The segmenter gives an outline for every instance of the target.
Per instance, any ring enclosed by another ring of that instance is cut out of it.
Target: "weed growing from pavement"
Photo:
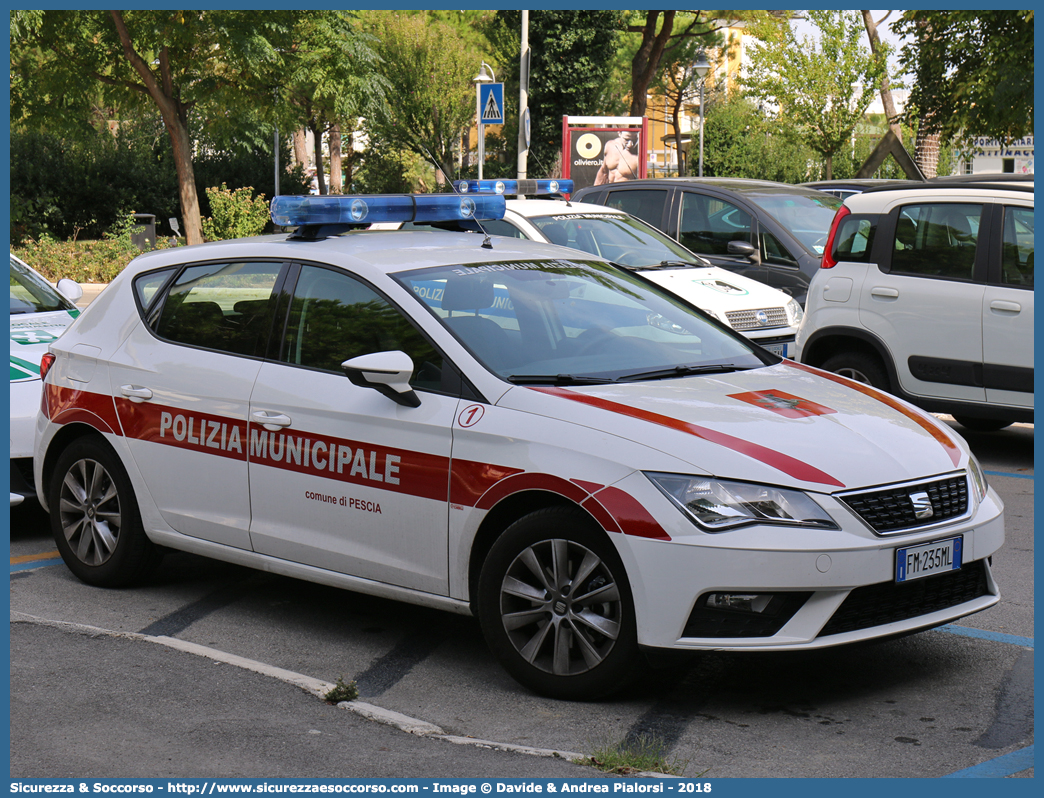
[[[667,758],[667,745],[657,738],[642,734],[633,739],[611,744],[604,744],[588,756],[575,761],[579,764],[589,765],[605,772],[621,775],[630,775],[642,772],[661,773],[678,776],[683,775],[687,762]]]
[[[359,697],[359,692],[355,681],[344,682],[343,677],[338,677],[334,686],[324,695],[324,699],[329,702],[335,704],[345,701],[351,701]]]

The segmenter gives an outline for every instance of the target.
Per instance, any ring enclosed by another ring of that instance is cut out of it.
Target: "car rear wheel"
[[[597,699],[623,687],[634,677],[639,660],[633,600],[621,559],[608,539],[579,508],[548,508],[531,513],[512,524],[494,544],[484,565],[479,579],[479,616],[488,645],[509,673],[523,685],[542,695],[577,700]]]
[[[876,357],[858,351],[847,351],[831,356],[820,366],[825,370],[881,390],[890,391],[889,382],[882,364]]]
[[[961,416],[954,416],[954,419],[962,426],[972,431],[987,432],[997,431],[1010,426],[1013,422],[997,419],[980,418]]]
[[[117,455],[103,438],[91,436],[74,441],[59,457],[52,478],[50,493],[52,531],[61,556],[72,572],[84,582],[97,586],[117,587],[140,581],[158,565],[163,553],[146,537],[130,481]]]

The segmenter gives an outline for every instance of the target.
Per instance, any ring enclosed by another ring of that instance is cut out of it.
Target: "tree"
[[[452,27],[428,16],[401,12],[379,11],[364,13],[365,28],[375,36],[376,48],[382,60],[381,73],[389,86],[389,99],[393,106],[381,117],[370,120],[373,134],[384,142],[427,158],[429,154],[448,167],[453,163],[453,152],[462,131],[470,122],[475,112],[475,90],[471,81],[481,59],[466,47]]]
[[[966,136],[985,136],[1008,141],[1033,133],[1034,43],[1033,10],[1002,10],[998,11],[906,11],[893,26],[894,32],[911,37],[911,42],[900,49],[900,65],[913,74],[914,80],[903,116],[906,121],[917,122],[928,132],[938,132],[946,142]]]
[[[379,72],[379,59],[373,38],[355,28],[355,14],[349,12],[331,12],[326,14],[302,15],[295,26],[289,48],[284,54],[284,69],[275,90],[279,98],[277,117],[290,129],[306,128],[313,136],[319,194],[327,194],[322,142],[323,134],[330,133],[331,181],[337,194],[341,191],[342,133],[348,133],[348,173],[352,172],[354,152],[352,144],[361,117],[379,115],[387,101],[388,83]]]
[[[558,164],[562,146],[562,116],[600,114],[605,88],[610,79],[621,23],[620,11],[611,10],[565,10],[543,9],[529,12],[529,42],[531,49],[531,61],[528,102],[531,118],[530,174],[546,177],[560,175]],[[505,74],[505,98],[518,98],[517,66],[520,55],[521,11],[497,11],[490,39],[494,43],[500,64],[511,64],[497,75]],[[513,152],[517,136],[517,108],[512,123],[505,126],[504,134],[508,152]],[[513,171],[515,161],[509,158]]]
[[[875,54],[858,44],[864,28],[856,12],[810,10],[807,17],[819,30],[819,41],[807,36],[800,42],[788,24],[759,24],[755,30],[759,40],[750,47],[751,69],[743,83],[752,96],[774,105],[796,126],[804,141],[825,159],[827,180],[832,178],[832,161],[834,154],[850,141],[852,132],[872,100],[872,92],[887,68],[885,47]]]
[[[92,98],[95,82],[101,84],[106,102],[129,107],[152,104],[159,110],[172,145],[187,243],[202,242],[199,202],[193,171],[193,146],[189,123],[190,113],[206,110],[225,115],[258,86],[259,78],[278,65],[298,12],[266,12],[261,19],[256,11],[58,11],[12,12],[12,68],[29,62],[30,54],[38,60],[39,75],[20,84],[30,90],[18,96],[20,118],[25,118],[60,97],[64,103],[75,104],[78,91]],[[87,118],[87,108],[73,108]]]
[[[798,137],[790,125],[780,124],[780,120],[767,116],[754,102],[737,91],[724,92],[711,85],[708,89],[706,111],[704,175],[759,179],[790,183],[798,183],[820,177],[819,172],[810,170],[813,153]]]
[[[670,11],[649,10],[642,12],[630,12],[626,32],[640,34],[640,42],[632,57],[631,66],[630,95],[631,99],[630,116],[646,116],[649,89],[656,81],[666,63],[678,63],[681,56],[678,50],[690,47],[692,39],[703,42],[703,47],[715,46],[720,39],[720,31],[738,24],[757,25],[773,19],[781,19],[780,12],[762,11]]]
[[[902,129],[898,117],[891,91],[890,79],[887,70],[881,75],[880,88],[880,93],[884,110],[890,129],[901,142],[902,139]],[[882,51],[882,44],[878,30],[878,26],[887,19],[892,12],[888,12],[879,20],[875,21],[870,10],[860,10],[872,52],[876,54]]]

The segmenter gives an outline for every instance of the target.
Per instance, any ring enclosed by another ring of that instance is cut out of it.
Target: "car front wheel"
[[[551,697],[578,700],[596,699],[623,687],[632,679],[639,661],[633,600],[622,562],[612,544],[584,512],[576,508],[548,508],[531,513],[512,524],[494,544],[482,569],[479,584],[479,616],[488,645],[506,669],[519,682],[538,693]]]
[[[91,436],[75,440],[59,457],[52,478],[50,493],[52,531],[61,556],[72,572],[85,583],[106,587],[119,587],[141,580],[157,565],[163,554],[146,536],[130,481],[117,455],[103,438]]]

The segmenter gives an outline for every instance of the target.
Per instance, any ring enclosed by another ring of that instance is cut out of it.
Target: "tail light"
[[[824,251],[821,263],[821,268],[826,269],[832,268],[837,264],[837,260],[833,258],[833,251],[835,236],[843,218],[851,213],[847,207],[843,205],[837,211],[833,220]]]
[[[50,368],[56,360],[56,356],[50,352],[43,355],[40,366],[40,374],[41,380],[44,380]]]

